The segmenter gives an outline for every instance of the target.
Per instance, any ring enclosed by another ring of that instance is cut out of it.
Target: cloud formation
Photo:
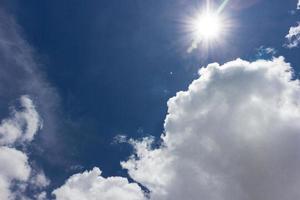
[[[7,112],[6,105],[10,104],[11,101],[16,99],[25,94],[35,98],[35,103],[39,109],[39,114],[43,118],[44,122],[43,134],[41,134],[40,143],[43,143],[43,150],[49,146],[52,146],[53,142],[55,139],[54,135],[57,131],[56,130],[58,125],[57,118],[58,101],[59,99],[55,89],[51,86],[43,75],[42,68],[38,61],[39,60],[33,49],[24,39],[22,34],[23,32],[18,25],[11,14],[5,11],[5,3],[0,2],[0,66],[1,64],[0,73],[0,113],[2,114]],[[28,127],[28,134],[18,139],[30,140],[34,131],[35,127]],[[56,146],[58,143],[56,140],[55,142]],[[19,134],[16,131],[15,134]]]
[[[28,143],[33,140],[41,125],[40,115],[38,114],[32,101],[28,96],[22,96],[20,99],[20,109],[12,108],[11,115],[10,117],[2,120],[0,127],[0,199],[6,199],[10,200],[22,198],[21,199],[27,198],[25,194],[26,190],[30,188],[34,190],[34,192],[41,190],[49,184],[48,180],[45,176],[42,170],[38,170],[30,166],[28,157],[24,149]]]
[[[300,9],[300,0],[298,0],[297,9]]]
[[[6,145],[15,143],[17,140],[21,142],[29,142],[33,140],[34,136],[37,132],[41,125],[39,116],[30,98],[26,96],[22,96],[20,99],[20,102],[22,109],[21,111],[17,111],[13,108],[11,115],[12,115],[10,118],[4,119],[0,125],[0,145]]]
[[[187,91],[180,92],[168,101],[168,114],[165,120],[165,132],[161,137],[163,142],[160,148],[153,149],[151,138],[134,142],[136,152],[127,162],[122,162],[122,166],[127,169],[132,178],[149,189],[152,200],[180,200],[184,199],[195,200],[201,199],[214,200],[240,200],[271,200],[296,199],[300,197],[299,186],[300,188],[300,156],[299,152],[300,140],[300,95],[299,80],[293,80],[293,74],[291,66],[280,57],[270,61],[260,60],[251,63],[240,59],[225,64],[221,66],[216,63],[211,64],[199,71],[200,77],[192,83]]]
[[[300,24],[298,21],[298,25],[293,27],[290,27],[289,33],[285,36],[286,40],[286,42],[284,46],[288,48],[294,48],[299,46],[300,42]]]
[[[269,200],[298,199],[300,195],[298,188],[300,187],[300,155],[299,151],[300,141],[300,91],[299,80],[293,79],[293,71],[289,63],[285,62],[283,56],[272,60],[258,60],[254,62],[250,62],[239,59],[220,65],[216,63],[211,64],[199,71],[200,77],[191,83],[187,91],[178,92],[176,96],[168,100],[168,114],[164,123],[165,132],[161,135],[162,143],[158,148],[153,148],[154,138],[148,137],[139,141],[128,140],[135,147],[135,152],[127,161],[121,162],[122,168],[127,169],[131,178],[147,188],[150,192],[149,199],[154,200],[180,200],[184,199],[195,200],[201,199],[212,200],[253,200]],[[58,200],[81,199],[101,199],[105,200],[140,199],[146,198],[138,185],[134,183],[128,183],[127,179],[119,177],[102,178],[100,169],[94,167],[92,171],[74,175],[61,187],[53,192]]]
[[[35,53],[28,43],[23,39],[22,32],[12,16],[4,10],[5,2],[1,2],[0,9],[0,111],[1,117],[8,116],[0,121],[0,199],[6,199],[10,200],[19,199],[23,200],[36,199],[44,200],[47,196],[43,189],[48,186],[50,182],[46,177],[42,169],[39,169],[38,163],[33,163],[28,154],[37,156],[39,151],[43,151],[53,140],[53,134],[57,126],[56,121],[56,115],[55,111],[57,107],[58,97],[55,91],[49,84],[44,77],[36,58]],[[42,126],[41,117],[44,121],[43,134],[39,141],[35,140],[35,145],[28,148],[30,143],[35,139]],[[14,100],[19,99],[17,103],[7,111],[7,105],[11,105]],[[42,155],[45,160],[50,155]],[[32,96],[35,100],[33,104]],[[34,150],[29,153],[29,149]],[[37,112],[36,106],[39,108]]]
[[[194,200],[198,199],[215,200],[268,200],[299,199],[300,173],[300,157],[299,153],[300,139],[300,97],[299,80],[294,80],[291,66],[281,57],[271,60],[259,60],[251,63],[240,59],[221,65],[214,63],[199,71],[200,77],[191,84],[187,91],[180,92],[168,101],[168,114],[165,120],[164,131],[161,137],[162,144],[154,149],[154,138],[144,138],[139,141],[129,140],[135,149],[135,153],[127,161],[121,162],[122,167],[128,170],[129,177],[150,190],[150,200],[180,200],[185,199]],[[8,118],[1,121],[0,128],[0,199],[31,199],[25,194],[28,187],[34,189],[33,199],[44,200],[48,198],[44,189],[49,183],[42,170],[36,169],[30,163],[24,147],[34,139],[41,125],[39,114],[29,96],[21,96],[20,101],[21,109],[13,108]],[[1,62],[0,77],[0,105],[7,105],[6,102],[20,95],[29,93],[37,98],[40,103],[47,99],[50,104],[39,104],[48,129],[54,121],[52,112],[55,100],[55,93],[39,73],[34,59],[32,50],[22,38],[14,21],[0,9],[0,58]],[[99,167],[92,170],[73,175],[59,188],[53,191],[57,200],[86,200],[143,200],[147,198],[142,189],[137,183],[130,183],[126,177],[102,177]],[[299,25],[291,28],[286,38],[288,48],[298,47],[299,41]],[[190,48],[197,48],[198,43]],[[119,137],[124,142],[126,138]]]
[[[4,146],[0,147],[0,198],[3,199],[15,199],[16,194],[10,189],[13,185],[13,181],[27,181],[29,178],[30,172],[30,168],[28,164],[28,159],[27,155],[22,152],[15,149],[16,148],[3,147]]]
[[[144,200],[145,198],[142,189],[135,183],[129,183],[126,178],[118,177],[113,177],[105,178],[101,176],[101,172],[99,168],[95,168],[90,171],[86,171],[81,174],[76,174],[70,177],[64,185],[53,192],[57,200],[111,200]]]

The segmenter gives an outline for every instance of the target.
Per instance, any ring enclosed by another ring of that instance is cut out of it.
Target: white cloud
[[[296,26],[294,26],[290,27],[289,32],[285,37],[286,41],[284,45],[283,46],[290,49],[293,48],[298,47],[300,43],[300,22],[298,22]],[[299,10],[300,8],[300,0],[298,0],[297,6],[297,10]],[[292,14],[295,14],[296,11],[292,11]]]
[[[180,92],[168,101],[168,114],[165,121],[165,132],[161,137],[163,142],[159,148],[152,148],[154,138],[145,138],[141,141],[128,140],[122,136],[122,143],[127,141],[133,145],[136,151],[129,159],[121,164],[129,173],[132,178],[149,189],[151,200],[180,200],[184,199],[195,200],[201,199],[212,200],[253,200],[267,200],[298,199],[300,195],[298,188],[300,187],[300,158],[299,154],[300,138],[300,88],[298,80],[293,80],[293,73],[290,64],[285,62],[283,56],[272,60],[260,60],[253,62],[249,62],[239,59],[225,64],[221,66],[216,63],[211,64],[199,71],[200,77],[191,84],[187,91]],[[101,177],[101,171],[97,168],[80,174],[76,174],[69,178],[64,185],[53,192],[57,200],[85,200],[146,199],[140,187],[134,183],[128,183],[127,179],[120,177]]]
[[[22,110],[18,111],[17,112],[14,108],[13,110],[10,118],[2,120],[1,124],[0,125],[0,145],[4,145],[11,144],[15,143],[18,139],[21,142],[25,142],[32,141],[34,137],[41,125],[40,119],[31,99],[27,96],[22,96],[20,99],[20,103],[22,107]]]
[[[50,183],[50,182],[45,175],[43,171],[39,170],[41,171],[37,171],[33,173],[32,172],[32,176],[30,182],[30,183],[33,187],[38,188],[38,189],[47,187]]]
[[[300,158],[299,154],[300,138],[300,89],[298,80],[293,80],[293,73],[290,64],[285,62],[283,56],[272,60],[260,60],[253,62],[249,62],[239,59],[225,64],[221,66],[216,63],[211,64],[199,71],[200,77],[192,83],[187,91],[180,92],[168,101],[168,114],[165,121],[165,132],[161,137],[163,142],[159,148],[152,149],[154,138],[145,138],[141,141],[128,140],[135,147],[136,153],[127,160],[121,164],[129,173],[132,178],[149,189],[151,200],[180,200],[184,199],[195,200],[201,199],[212,200],[253,200],[267,200],[298,199],[300,195],[298,188],[300,187]],[[120,177],[102,177],[101,172],[97,167],[90,171],[74,175],[68,179],[64,185],[53,192],[57,200],[83,200],[146,199],[140,187],[134,183],[128,183],[127,179]],[[128,139],[121,137],[123,142]]]
[[[47,199],[47,195],[46,192],[42,192],[39,194],[35,195],[35,199],[38,200],[46,200]]]
[[[1,177],[4,177],[9,180],[17,179],[23,181],[28,179],[30,174],[30,168],[28,165],[28,159],[27,157],[24,153],[13,148],[5,147],[0,147],[0,171]]]
[[[31,169],[28,164],[28,159],[26,155],[26,154],[13,148],[5,147],[0,147],[0,199],[14,199],[14,195],[10,190],[11,184],[12,186],[12,181],[24,181],[28,180],[30,173]]]
[[[28,199],[24,193],[28,187],[34,188],[37,191],[41,190],[49,184],[49,180],[45,176],[43,172],[32,168],[29,163],[29,159],[25,152],[20,149],[16,149],[17,144],[22,144],[22,146],[26,145],[28,142],[32,141],[40,126],[40,118],[31,99],[27,96],[21,96],[20,101],[20,109],[13,109],[10,117],[6,119],[2,120],[0,127],[0,195],[0,199],[6,199],[10,200],[19,199]]]
[[[151,139],[146,138],[142,141],[131,141],[136,149],[136,153],[127,162],[122,162],[122,166],[128,170],[131,177],[145,186],[151,191],[151,200],[180,200],[184,199],[195,200],[201,199],[212,200],[253,200],[267,200],[300,199],[300,173],[300,89],[298,80],[292,80],[292,68],[281,56],[271,61],[261,60],[250,62],[239,59],[220,66],[217,62],[199,70],[200,78],[192,82],[187,91],[180,92],[168,101],[168,114],[165,120],[165,132],[162,136],[163,143],[160,148],[155,149],[151,148]]]
[[[300,42],[300,24],[298,21],[298,25],[293,27],[290,27],[289,33],[285,36],[286,40],[286,42],[284,46],[288,48],[293,48],[298,47],[298,46]]]
[[[140,187],[135,183],[129,183],[126,178],[118,177],[114,177],[104,178],[101,176],[101,172],[99,168],[95,168],[90,171],[86,171],[81,174],[76,174],[70,177],[63,186],[55,190],[53,193],[56,197],[57,200],[143,200],[144,196],[142,191]]]

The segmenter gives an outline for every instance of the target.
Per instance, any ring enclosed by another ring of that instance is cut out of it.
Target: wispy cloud
[[[257,50],[257,55],[258,59],[262,59],[273,58],[277,53],[276,49],[275,49],[271,47],[260,46]]]

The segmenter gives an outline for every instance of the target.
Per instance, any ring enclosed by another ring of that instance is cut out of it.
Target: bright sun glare
[[[206,40],[215,39],[219,36],[222,30],[222,25],[220,17],[216,14],[208,12],[206,12],[195,19],[194,24],[193,24],[196,35],[202,39]]]
[[[191,43],[188,48],[186,52],[191,52],[199,47],[203,50],[204,49],[210,49],[218,45],[226,45],[226,41],[225,39],[232,30],[233,26],[233,20],[229,19],[224,10],[229,0],[224,0],[221,5],[216,5],[211,3],[210,0],[206,0],[206,9],[205,7],[201,9],[196,8],[194,14],[190,16],[188,16],[185,22],[186,27],[185,27],[188,33],[188,39]]]

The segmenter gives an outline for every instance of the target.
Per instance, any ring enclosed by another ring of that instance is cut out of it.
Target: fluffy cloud
[[[25,147],[27,143],[33,140],[41,125],[41,121],[39,116],[31,99],[27,96],[22,96],[20,99],[20,108],[18,109],[12,108],[11,115],[9,118],[2,120],[0,127],[0,199],[6,199],[10,200],[19,199],[28,199],[24,193],[29,187],[37,191],[41,190],[49,184],[48,180],[44,175],[43,171],[32,168],[29,163],[29,159],[25,152],[20,148],[18,149],[14,146],[21,146]]]
[[[4,147],[0,147],[0,195],[1,199],[14,199],[15,197],[14,195],[10,190],[11,185],[12,187],[13,181],[24,181],[28,180],[30,173],[31,170],[28,164],[28,159],[26,155],[26,154],[13,148]]]
[[[5,147],[0,147],[0,171],[1,177],[4,177],[9,180],[16,179],[25,181],[24,180],[28,179],[30,172],[30,167],[28,166],[27,157],[25,154],[13,148]]]
[[[95,168],[90,171],[86,171],[81,174],[76,174],[70,177],[64,185],[53,192],[57,200],[141,200],[145,199],[142,191],[140,187],[135,183],[129,183],[126,178],[118,177],[114,177],[104,178],[101,176],[101,172],[99,168]]]
[[[165,132],[162,136],[162,145],[158,148],[152,148],[152,139],[146,138],[141,141],[130,141],[135,145],[136,152],[128,161],[122,162],[122,166],[127,169],[132,178],[149,189],[152,200],[180,200],[184,199],[195,200],[201,199],[212,200],[249,200],[253,199],[264,200],[300,199],[300,173],[300,123],[300,92],[299,81],[293,79],[293,73],[290,65],[280,57],[270,61],[260,60],[251,63],[240,59],[225,64],[221,66],[216,63],[211,64],[199,71],[200,77],[191,84],[187,91],[180,92],[168,101],[168,114],[165,120]]]
[[[32,177],[30,181],[30,184],[34,187],[38,189],[47,187],[50,183],[50,182],[47,178],[42,170],[36,170],[32,173]]]
[[[249,62],[239,59],[225,64],[221,66],[216,63],[211,64],[199,71],[200,77],[191,84],[187,91],[180,92],[168,101],[168,114],[165,120],[165,132],[161,135],[162,142],[159,148],[153,148],[154,138],[145,138],[140,141],[128,140],[135,147],[135,154],[121,164],[133,179],[150,190],[150,200],[180,200],[184,199],[195,200],[201,199],[214,200],[250,200],[254,199],[265,200],[299,199],[300,195],[298,188],[300,187],[300,155],[299,151],[300,141],[300,88],[298,80],[293,79],[293,72],[290,64],[285,62],[283,56],[272,60],[260,60],[253,62]],[[128,183],[127,179],[120,177],[102,177],[101,172],[97,167],[90,171],[74,175],[68,179],[64,185],[53,192],[57,200],[84,199],[98,200],[147,199],[137,183]],[[127,139],[122,137],[121,143]]]
[[[297,5],[297,9],[300,9],[300,0],[299,0]]]
[[[26,96],[22,96],[20,99],[20,103],[22,107],[22,110],[20,111],[13,110],[11,118],[6,119],[2,120],[2,122],[0,126],[0,145],[11,144],[17,141],[18,140],[22,141],[20,142],[32,141],[34,136],[37,132],[41,124],[40,121],[39,116],[30,98]]]
[[[300,42],[300,23],[297,24],[299,25],[290,28],[289,33],[285,36],[286,40],[287,40],[285,45],[284,46],[288,48],[293,48],[298,47],[298,46]]]

